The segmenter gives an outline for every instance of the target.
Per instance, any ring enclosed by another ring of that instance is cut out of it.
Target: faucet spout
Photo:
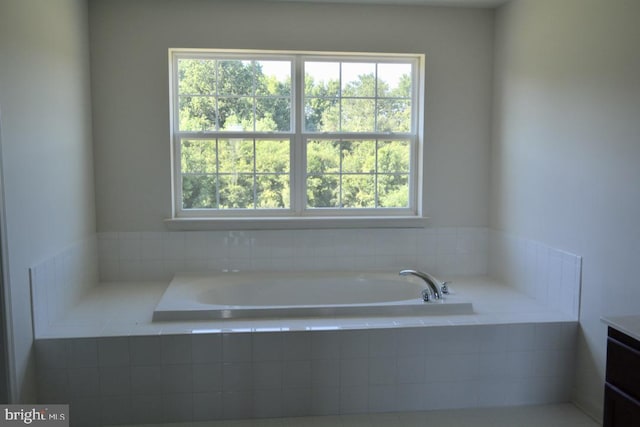
[[[402,276],[413,275],[420,278],[427,284],[428,288],[423,291],[423,300],[426,302],[430,301],[431,299],[438,300],[442,298],[442,294],[440,288],[444,284],[428,273],[414,270],[407,270],[403,270],[398,273]]]

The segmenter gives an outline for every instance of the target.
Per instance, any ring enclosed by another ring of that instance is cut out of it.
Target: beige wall
[[[640,192],[640,25],[640,3],[636,0],[518,0],[499,9],[496,18],[495,106],[491,166],[492,174],[491,221],[493,227],[584,256],[581,307],[579,358],[577,363],[576,402],[599,418],[602,408],[606,329],[599,319],[604,315],[638,314],[640,263]]]
[[[325,5],[270,2],[233,2],[186,0],[91,0],[90,8],[93,107],[98,231],[127,231],[164,230],[162,220],[169,217],[171,210],[167,50],[171,47],[390,52],[426,53],[426,188],[427,212],[434,226],[486,226],[488,222],[489,147],[492,56],[493,14],[489,9]]]
[[[9,326],[12,330],[13,351],[10,355],[13,361],[14,399],[24,402],[35,402],[31,352],[32,340],[28,268],[72,243],[94,234],[95,228],[89,78],[88,15],[86,2],[82,0],[3,0],[0,4],[0,93],[2,162],[6,215],[8,253],[4,254],[9,268],[9,287],[11,307]]]

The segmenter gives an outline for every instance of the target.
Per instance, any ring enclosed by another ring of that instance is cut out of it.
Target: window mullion
[[[296,57],[293,62],[294,70],[292,75],[294,80],[293,90],[294,96],[294,105],[292,109],[294,112],[294,135],[292,139],[293,145],[291,152],[291,165],[290,169],[291,177],[291,205],[293,210],[296,215],[301,215],[305,208],[306,202],[306,140],[303,136],[304,116],[304,72],[303,68],[304,61],[302,57]]]

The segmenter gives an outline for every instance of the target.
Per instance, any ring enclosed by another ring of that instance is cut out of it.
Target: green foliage
[[[185,209],[278,209],[290,207],[290,139],[214,138],[210,139],[185,139],[181,141],[182,202]],[[256,131],[260,132],[291,131],[291,83],[264,73],[259,61],[181,59],[178,65],[179,131]],[[401,139],[392,141],[319,139],[307,142],[307,206],[314,208],[352,208],[407,207],[410,149],[408,140]],[[315,81],[310,75],[305,78],[304,126],[307,132],[409,132],[411,124],[411,76],[403,75],[393,86],[369,72],[341,85],[339,80]]]

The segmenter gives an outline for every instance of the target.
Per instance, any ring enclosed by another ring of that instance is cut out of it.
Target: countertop
[[[153,310],[162,296],[169,282],[103,283],[94,288],[75,306],[70,309],[63,318],[50,325],[45,331],[36,331],[36,338],[59,338],[193,333],[220,332],[241,332],[348,329],[457,325],[569,322],[576,322],[570,316],[545,306],[532,298],[511,287],[487,277],[455,278],[451,290],[473,301],[473,314],[439,316],[361,317],[339,318],[296,318],[286,319],[224,320],[193,322],[152,322]],[[640,332],[640,321],[636,330]]]
[[[627,316],[620,316],[602,317],[602,321],[609,326],[639,341],[640,341],[640,315],[631,315]]]

